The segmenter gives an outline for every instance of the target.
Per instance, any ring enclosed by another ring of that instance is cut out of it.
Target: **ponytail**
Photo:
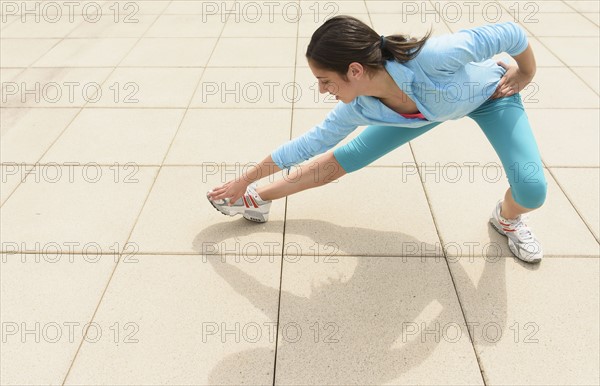
[[[387,36],[381,36],[363,22],[351,16],[339,15],[328,20],[314,32],[306,52],[306,58],[320,68],[336,72],[345,80],[349,64],[353,62],[361,63],[367,71],[381,69],[387,60],[393,60],[403,63],[413,59],[417,56],[427,40],[431,35],[431,30],[422,38],[418,40],[407,36],[398,34]]]

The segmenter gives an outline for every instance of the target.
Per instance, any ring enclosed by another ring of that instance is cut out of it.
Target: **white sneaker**
[[[241,213],[245,219],[256,222],[263,223],[268,221],[269,212],[272,201],[263,201],[255,190],[257,186],[255,182],[248,186],[245,194],[233,204],[229,206],[229,199],[211,200],[208,195],[212,190],[207,192],[207,198],[214,208],[225,215],[234,216]]]
[[[508,244],[511,251],[517,258],[529,263],[536,263],[540,262],[543,256],[543,251],[541,245],[534,235],[531,230],[523,221],[523,216],[519,215],[516,219],[512,220],[506,219],[501,216],[502,199],[497,204],[493,211],[490,219],[490,223],[499,233],[508,237]]]

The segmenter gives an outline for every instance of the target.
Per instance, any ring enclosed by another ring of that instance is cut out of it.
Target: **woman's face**
[[[323,94],[327,92],[344,103],[349,103],[359,95],[357,85],[356,71],[350,66],[347,76],[349,81],[345,81],[340,75],[333,71],[327,70],[323,70],[317,67],[309,59],[308,63],[311,70],[318,81],[319,87],[319,92]]]

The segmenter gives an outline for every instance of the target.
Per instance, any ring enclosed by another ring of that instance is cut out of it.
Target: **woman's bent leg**
[[[502,208],[502,217],[512,219],[523,213],[528,212],[541,206],[545,201],[547,190],[547,183],[545,178],[540,154],[519,94],[513,96],[489,101],[473,112],[469,116],[477,122],[492,145],[501,161],[509,183],[510,187],[506,192]]]

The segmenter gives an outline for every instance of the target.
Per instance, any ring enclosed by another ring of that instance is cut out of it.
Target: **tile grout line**
[[[81,113],[89,104],[89,100],[80,106],[64,106],[63,108],[68,109],[77,108],[79,109],[72,118],[48,146],[38,159],[34,167],[38,166],[43,158],[68,129]],[[85,23],[85,21],[82,17],[82,21],[74,27],[62,38],[41,56],[15,76],[15,78],[28,70],[44,68],[54,69],[75,68],[89,68],[91,67],[33,67],[34,64],[39,61],[55,47],[68,38],[68,36]],[[91,68],[112,68],[111,72],[107,74],[103,81],[101,82],[101,86],[104,85],[119,65],[131,52],[156,21],[158,20],[159,16],[157,16],[149,25],[147,29],[140,36],[127,53],[126,52],[116,66],[92,67]],[[3,207],[34,170],[32,169],[25,174],[11,192],[0,205],[0,208]],[[36,107],[27,106],[9,107],[0,106],[0,110],[3,108],[16,108],[31,109]],[[44,108],[57,108],[53,106],[47,106]],[[94,98],[98,93],[94,93]],[[132,40],[135,38],[126,38]]]
[[[557,178],[549,168],[548,172],[551,176],[571,206],[575,211],[581,220],[587,228],[592,236],[599,245],[600,243],[600,238],[597,237],[591,227],[588,223],[584,218],[580,211],[574,204],[571,198],[561,184]]]
[[[419,179],[420,179],[422,189],[426,199],[430,213],[441,246],[441,250],[443,254],[444,260],[446,263],[448,272],[454,288],[456,297],[465,325],[467,324],[467,319],[460,296],[458,292],[455,280],[449,265],[447,253],[444,247],[444,243],[439,228],[436,217],[433,212],[433,210],[427,190],[423,181],[420,168],[418,168]],[[482,366],[482,361],[476,349],[474,340],[469,329],[467,329],[471,343],[473,352],[475,356],[482,381],[485,386],[487,384]],[[412,147],[410,147],[413,157],[415,157]]]
[[[580,11],[574,7],[569,3],[563,0],[562,0],[563,4],[564,4],[575,11],[573,12],[576,13],[588,20],[595,25],[599,27],[597,23],[596,25],[596,22],[592,20],[585,15],[586,12],[585,12]],[[598,13],[596,12],[587,12],[588,13]]]
[[[24,73],[28,70],[32,69],[34,64],[39,61],[63,41],[65,40],[67,35],[84,23],[83,19],[79,24],[75,25],[66,35],[61,38],[51,38],[53,39],[57,39],[57,42],[45,51],[36,59],[32,62],[26,67],[22,67],[22,71],[16,74],[13,79],[15,79]],[[53,145],[62,135],[77,117],[83,109],[82,105],[77,112],[61,131],[52,143],[50,143],[45,152],[38,158],[38,163]],[[8,201],[23,183],[27,177],[33,170],[33,169],[26,173],[22,178],[20,182],[16,185],[7,197],[0,204],[1,209]],[[0,111],[6,107],[0,105]],[[3,37],[2,40],[6,40]],[[26,108],[24,106],[20,108]],[[73,106],[68,108],[74,108]],[[31,108],[33,107],[26,107]]]
[[[519,24],[524,30],[530,33],[532,37],[538,40],[542,46],[546,49],[558,60],[573,74],[581,81],[584,83],[587,88],[591,90],[594,94],[599,95],[581,76],[577,73],[563,60],[551,49],[539,38],[560,37],[564,38],[566,36],[538,36],[535,34],[523,24]],[[511,10],[507,8],[501,3],[499,3],[501,7],[505,9],[509,14],[515,16],[509,11]],[[578,11],[569,5],[570,4],[564,3],[575,11],[574,13],[581,15]],[[569,36],[575,38],[584,36]],[[586,36],[589,37],[597,37],[595,36]],[[537,69],[540,66],[536,66]]]
[[[593,24],[597,26],[597,29],[600,29],[600,26],[594,21],[589,18],[582,12],[581,12],[568,3],[563,0],[563,3],[575,11],[575,13],[588,20]],[[578,73],[572,70],[572,66],[567,66],[570,70],[594,92],[598,95],[600,96],[600,93],[597,92],[589,85],[587,83]],[[584,67],[586,66],[573,66],[577,68]],[[600,37],[599,35],[595,36],[593,37],[596,38]],[[596,66],[589,66],[595,68],[599,68]],[[541,39],[538,38],[539,41],[542,42]],[[547,48],[545,44],[543,46]],[[554,55],[553,51],[552,54]]]
[[[280,267],[280,275],[276,325],[277,327],[274,351],[273,374],[272,385],[275,386],[276,382],[277,361],[279,332],[281,308],[281,300],[283,280],[283,273],[285,249],[282,247]],[[294,67],[293,84],[296,84],[298,65],[297,61],[299,46],[299,35],[300,23],[298,20],[297,24],[295,42],[296,40],[296,45],[294,53]],[[294,114],[295,110],[294,106],[296,102],[296,88],[294,88],[292,103],[291,108],[290,123],[289,140],[291,140],[293,136],[293,132]],[[285,199],[282,238],[282,245],[285,245],[287,219],[288,203],[288,198],[286,195]],[[301,4],[302,0],[298,0],[299,9],[301,9]],[[287,174],[289,176],[289,168]]]
[[[422,189],[426,199],[432,220],[434,224],[438,238],[441,244],[441,250],[447,267],[447,271],[449,275],[453,285],[457,301],[463,317],[463,322],[467,325],[467,319],[457,286],[453,275],[449,265],[446,249],[444,247],[443,239],[432,206],[421,172],[421,168],[417,166],[417,169]],[[467,329],[469,336],[473,353],[477,362],[479,373],[484,386],[487,385],[485,373],[483,369],[483,364],[475,345],[475,341],[469,329]],[[418,165],[415,152],[412,145],[409,140],[409,148],[412,154],[414,163]],[[442,18],[447,28],[452,31],[444,18]],[[429,2],[439,14],[439,12],[431,0]]]
[[[68,32],[67,32],[65,36],[58,38],[57,37],[51,38],[24,38],[22,39],[39,40],[37,39],[44,40],[57,40],[57,42],[41,54],[38,58],[31,62],[28,66],[24,67],[15,67],[23,70],[15,75],[15,78],[19,76],[29,69],[35,68],[32,66],[41,59],[63,41],[64,41],[69,34],[74,30],[81,26],[85,22],[82,18],[81,22],[73,26],[73,28]],[[18,17],[11,23],[8,25],[16,24],[16,20],[22,19],[22,15],[18,15]],[[8,38],[2,37],[1,40],[9,40],[14,38]],[[2,69],[9,68],[13,67],[7,67],[1,66]],[[23,23],[21,20],[21,23],[25,24],[27,22]],[[7,25],[5,28],[9,26]]]
[[[142,211],[159,174],[160,168],[159,168],[151,185],[144,201],[136,218],[122,249],[119,254],[119,258],[113,268],[111,273],[93,312],[87,329],[83,332],[82,337],[66,372],[61,385],[64,386],[73,367],[87,335],[89,327],[95,318],[104,297],[108,289],[121,260],[123,253],[127,247],[130,238],[141,212]],[[109,74],[102,84],[106,82],[118,67],[121,62],[126,58],[159,18],[158,15],[152,22],[141,36],[137,39],[136,43],[132,45],[130,49],[121,59]],[[42,156],[43,157],[56,141],[54,141]],[[165,7],[163,11],[166,10],[173,0],[171,0]],[[77,115],[85,108],[85,104],[81,108]],[[70,124],[61,132],[61,136],[68,127]]]

